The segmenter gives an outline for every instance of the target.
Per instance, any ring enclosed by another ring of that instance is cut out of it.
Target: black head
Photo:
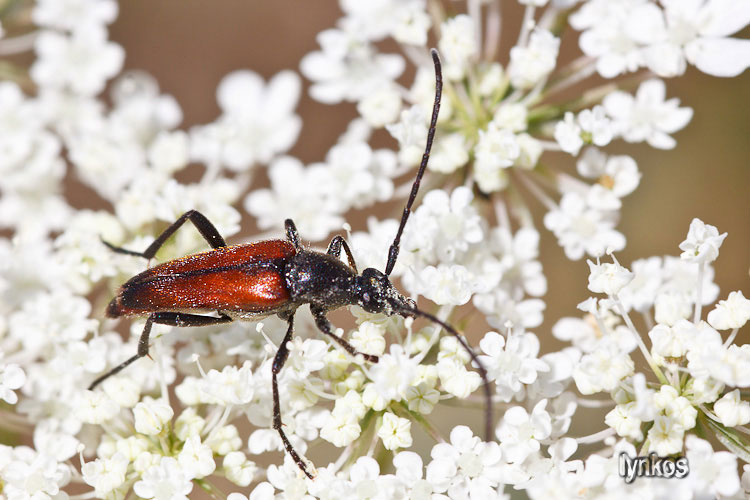
[[[373,313],[383,313],[389,315],[409,315],[407,312],[414,309],[416,305],[413,300],[403,296],[395,287],[384,273],[374,268],[367,268],[363,272],[357,279],[356,283],[358,304],[368,312]]]

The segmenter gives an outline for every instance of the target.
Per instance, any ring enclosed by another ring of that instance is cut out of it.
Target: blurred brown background
[[[729,233],[715,268],[722,299],[731,291],[740,289],[750,296],[750,197],[748,193],[750,182],[750,71],[734,79],[713,78],[691,69],[682,77],[668,81],[668,97],[679,97],[684,105],[695,108],[694,118],[687,128],[677,134],[678,147],[671,151],[660,151],[649,147],[616,142],[606,150],[634,155],[644,175],[638,190],[625,200],[620,229],[628,238],[627,248],[617,256],[623,264],[651,255],[679,254],[677,246],[684,238],[691,220],[695,216]],[[226,0],[207,2],[196,0],[131,0],[120,3],[120,17],[111,29],[111,37],[127,49],[126,69],[143,69],[155,75],[164,92],[174,95],[184,110],[184,127],[213,120],[218,114],[214,91],[222,76],[235,69],[250,68],[267,78],[285,68],[297,69],[303,55],[319,48],[314,36],[321,31],[334,26],[341,13],[335,0],[307,2],[296,0],[254,1]],[[542,261],[549,280],[548,305],[545,325],[537,331],[544,344],[550,327],[559,316],[575,314],[575,305],[588,295],[586,289],[586,262],[569,262],[540,222],[543,236]],[[306,162],[320,161],[356,112],[352,105],[322,105],[304,94],[297,110],[304,120],[301,135],[291,153]],[[505,2],[504,53],[518,33],[515,27],[520,11],[514,2]],[[563,37],[563,50],[572,55],[578,51],[574,32]],[[377,207],[377,216],[396,214],[400,207]],[[364,227],[364,213],[350,221],[356,230]],[[244,220],[245,227],[251,227],[253,221]]]

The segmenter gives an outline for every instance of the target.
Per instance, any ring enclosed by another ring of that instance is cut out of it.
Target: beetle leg
[[[341,236],[337,234],[331,241],[328,247],[327,252],[328,254],[333,256],[339,258],[341,251],[342,245],[347,257],[347,258],[351,268],[354,270],[355,274],[359,274],[358,273],[356,265],[353,255],[349,246],[345,239]]]
[[[132,363],[141,358],[149,355],[149,337],[153,323],[163,324],[172,326],[189,327],[207,326],[217,324],[225,323],[233,321],[231,317],[224,315],[217,317],[181,313],[165,312],[160,312],[149,315],[138,343],[138,353],[95,380],[89,385],[88,389],[92,390],[103,381],[119,372]]]
[[[288,240],[292,243],[296,250],[302,250],[299,236],[298,231],[292,219],[285,219],[285,225],[286,233]]]
[[[190,210],[182,215],[172,224],[161,233],[144,252],[138,252],[117,247],[105,241],[102,242],[112,250],[116,252],[131,255],[140,256],[149,259],[153,258],[157,252],[169,237],[178,229],[183,225],[186,220],[190,220],[204,238],[212,248],[226,247],[226,243],[214,225],[202,214],[195,210]]]
[[[312,479],[315,477],[308,471],[305,463],[293,447],[282,428],[283,426],[281,418],[280,403],[277,376],[280,372],[288,358],[289,354],[288,344],[292,339],[294,315],[291,315],[288,320],[288,330],[275,355],[272,366],[272,382],[273,404],[273,428],[278,432],[281,439],[286,450],[301,470],[308,478]]]
[[[325,315],[325,311],[321,308],[311,305],[311,311],[315,320],[316,324],[321,331],[332,338],[353,357],[361,355],[368,361],[376,364],[379,360],[378,356],[359,352],[348,342],[344,339],[334,334],[332,326],[330,322]]]

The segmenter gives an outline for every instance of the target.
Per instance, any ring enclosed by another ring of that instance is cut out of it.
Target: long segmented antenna
[[[403,313],[412,315],[421,316],[437,324],[454,336],[468,353],[475,365],[483,381],[485,396],[485,441],[489,442],[493,440],[492,435],[493,416],[492,401],[492,393],[486,370],[483,364],[461,334],[450,325],[431,314],[415,308],[406,308],[402,310]]]
[[[385,269],[385,275],[390,275],[396,262],[399,253],[400,241],[404,228],[409,216],[419,188],[421,180],[427,165],[435,133],[441,100],[442,88],[442,76],[440,59],[437,50],[433,48],[431,52],[435,70],[436,84],[436,89],[430,125],[428,132],[426,146],[416,178],[412,186],[411,192],[403,213],[396,236],[389,250],[387,263]]]

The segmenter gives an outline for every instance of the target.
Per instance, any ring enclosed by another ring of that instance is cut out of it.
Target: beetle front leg
[[[358,273],[356,265],[353,255],[349,246],[345,239],[339,235],[333,238],[330,243],[327,250],[328,254],[338,258],[340,257],[341,250],[342,246],[344,250],[351,268],[354,270],[355,274],[359,274]]]
[[[273,417],[273,427],[278,433],[286,450],[301,470],[308,478],[312,479],[315,477],[308,471],[305,463],[293,447],[291,443],[281,427],[283,427],[281,416],[279,393],[277,377],[288,358],[289,354],[288,343],[292,340],[293,326],[293,315],[288,318],[288,330],[278,349],[273,361],[272,368]]]
[[[114,252],[143,257],[150,260],[173,233],[183,225],[186,220],[190,220],[204,238],[212,248],[226,247],[226,243],[214,225],[202,214],[195,210],[191,210],[181,215],[177,220],[161,233],[144,252],[138,252],[117,247],[103,240],[103,243]]]
[[[376,364],[379,360],[379,356],[359,352],[349,343],[344,339],[334,334],[332,326],[325,315],[325,311],[321,308],[311,305],[311,310],[317,326],[322,332],[332,338],[353,357],[361,355],[368,361]]]

